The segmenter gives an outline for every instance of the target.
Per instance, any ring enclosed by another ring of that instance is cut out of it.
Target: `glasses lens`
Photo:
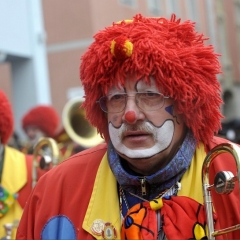
[[[99,100],[99,104],[102,110],[107,113],[108,112],[107,105],[107,97],[105,96],[101,97]]]
[[[158,110],[163,106],[164,102],[164,97],[163,95],[159,93],[150,92],[146,92],[144,93],[137,93],[136,96],[136,101],[138,105],[142,110],[149,111],[153,111]]]
[[[164,105],[164,101],[165,97],[161,93],[147,92],[139,92],[135,94],[136,103],[139,108],[145,111],[153,111],[158,110]],[[121,112],[125,109],[128,96],[129,97],[131,97],[126,94],[116,94],[114,95],[104,96],[99,99],[99,103],[102,110],[107,113],[117,113]],[[135,96],[130,96],[133,97]]]
[[[101,98],[100,99],[99,101],[101,109],[105,112],[110,113],[117,113],[123,111],[126,105],[126,94],[117,94],[115,95],[105,96]]]
[[[127,95],[125,94],[116,94],[114,95],[110,95],[108,98],[107,104],[108,110],[108,112],[113,113],[117,113],[123,111],[126,105],[126,99]]]

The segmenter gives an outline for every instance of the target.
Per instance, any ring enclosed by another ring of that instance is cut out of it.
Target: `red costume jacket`
[[[95,147],[79,153],[66,160],[47,173],[39,180],[26,205],[24,211],[17,233],[17,239],[21,240],[40,239],[103,239],[103,236],[97,231],[99,222],[98,221],[104,214],[105,221],[109,220],[107,224],[112,227],[117,239],[120,239],[119,224],[120,220],[119,199],[117,189],[117,182],[107,164],[102,167],[102,160],[107,150],[107,144],[101,144]],[[237,185],[233,192],[227,196],[213,193],[214,203],[218,218],[216,226],[218,229],[227,227],[231,225],[240,223],[240,200]],[[212,171],[227,170],[236,173],[236,165],[231,155],[224,153],[216,157]],[[227,239],[240,239],[240,229],[229,234],[217,237],[217,239]],[[215,137],[208,147],[207,151],[219,144],[227,141],[223,139]],[[198,186],[191,185],[191,191],[197,192],[201,191],[202,179],[196,180],[200,182]],[[104,186],[100,186],[99,182],[105,182]],[[96,218],[92,218],[93,214]]]

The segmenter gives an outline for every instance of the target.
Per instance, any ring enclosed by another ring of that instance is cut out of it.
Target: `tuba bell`
[[[60,157],[59,149],[57,143],[54,139],[47,137],[43,137],[38,140],[38,141],[34,147],[33,155],[32,174],[32,189],[35,186],[38,179],[38,169],[47,170],[49,170],[54,167],[59,163],[59,155]],[[38,159],[40,155],[40,160],[38,160]]]
[[[240,187],[240,175],[239,168],[240,164],[239,160],[240,152],[239,148],[234,144],[228,143],[222,143],[213,148],[207,155],[204,161],[202,168],[203,194],[204,192],[204,204],[207,222],[208,230],[208,239],[213,240],[217,236],[225,234],[240,229],[240,224],[235,225],[230,227],[218,230],[214,230],[213,209],[213,204],[211,194],[211,190],[215,190],[217,194],[230,194],[233,190],[235,186],[235,182],[238,181],[238,187]],[[221,171],[216,174],[214,178],[214,184],[210,185],[209,180],[209,169],[210,165],[215,158],[222,153],[230,153],[233,157],[235,161],[237,170],[235,175],[229,171]]]
[[[91,126],[90,124],[85,117],[85,110],[81,108],[80,107],[84,100],[82,97],[77,97],[70,99],[63,108],[62,117],[63,126],[67,134],[70,138],[72,140],[76,143],[85,148],[88,148],[96,145],[102,142],[103,142],[103,140],[99,134],[97,133],[97,129]]]

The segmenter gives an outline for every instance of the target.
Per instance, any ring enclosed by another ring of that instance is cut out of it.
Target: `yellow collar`
[[[107,158],[107,152],[103,158],[99,167],[96,178],[91,198],[88,207],[83,223],[83,228],[97,239],[102,239],[102,236],[98,236],[93,233],[91,229],[93,222],[98,219],[102,220],[106,223],[107,222],[111,223],[115,227],[117,234],[117,239],[120,239],[120,231],[121,221],[119,203],[119,199],[118,195],[116,178],[114,176],[111,170],[110,170]],[[106,203],[108,204],[101,204]]]
[[[187,170],[183,176],[181,180],[181,188],[178,192],[178,196],[186,196],[190,197],[194,199],[200,203],[203,204],[203,199],[202,178],[202,167],[204,160],[206,156],[206,153],[204,149],[204,146],[201,142],[200,145],[196,150],[192,160],[190,166]]]
[[[2,177],[2,180],[1,185],[5,188],[11,193],[17,193],[27,182],[27,168],[26,164],[25,155],[19,151],[13,148],[6,146],[5,145],[4,162]]]
[[[115,227],[117,234],[116,239],[120,239],[121,218],[120,214],[119,199],[116,179],[109,167],[106,153],[103,158],[99,167],[95,181],[91,197],[82,226],[84,230],[85,230],[98,240],[104,238],[100,235],[96,235],[91,229],[92,225],[95,220],[100,220],[111,223]],[[202,164],[206,154],[204,150],[204,147],[201,143],[199,148],[197,148],[192,160],[191,164],[189,168],[184,175],[181,181],[181,188],[178,193],[179,196],[188,196],[194,199],[200,203],[202,203],[203,199],[201,177]]]

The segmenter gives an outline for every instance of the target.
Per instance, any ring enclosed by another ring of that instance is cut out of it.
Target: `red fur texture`
[[[12,107],[7,97],[3,91],[0,91],[0,133],[1,143],[6,145],[10,137],[13,132],[14,123],[13,116]]]
[[[25,129],[29,126],[33,126],[38,128],[45,133],[49,137],[54,137],[58,128],[59,122],[59,117],[56,111],[53,107],[45,105],[40,105],[31,109],[23,116],[22,121],[22,128]]]
[[[220,85],[216,75],[222,72],[218,58],[219,54],[214,53],[213,46],[205,44],[207,39],[201,34],[195,31],[195,24],[189,20],[182,22],[173,14],[169,20],[164,18],[147,18],[139,14],[133,17],[133,22],[123,21],[112,25],[99,32],[94,36],[95,40],[86,52],[81,58],[80,73],[80,78],[85,90],[86,98],[83,105],[86,111],[86,118],[95,126],[107,142],[109,138],[107,118],[96,102],[102,96],[106,95],[109,88],[115,85],[124,84],[127,75],[132,76],[136,79],[143,79],[149,83],[149,76],[153,76],[156,80],[158,88],[165,95],[167,95],[176,101],[177,112],[184,115],[186,124],[192,131],[198,142],[201,141],[206,145],[213,136],[221,127],[221,118],[223,117],[220,111],[220,107],[222,103]],[[115,39],[121,38],[128,39],[133,45],[133,52],[131,56],[123,60],[117,58],[111,54],[110,49],[111,42]]]

